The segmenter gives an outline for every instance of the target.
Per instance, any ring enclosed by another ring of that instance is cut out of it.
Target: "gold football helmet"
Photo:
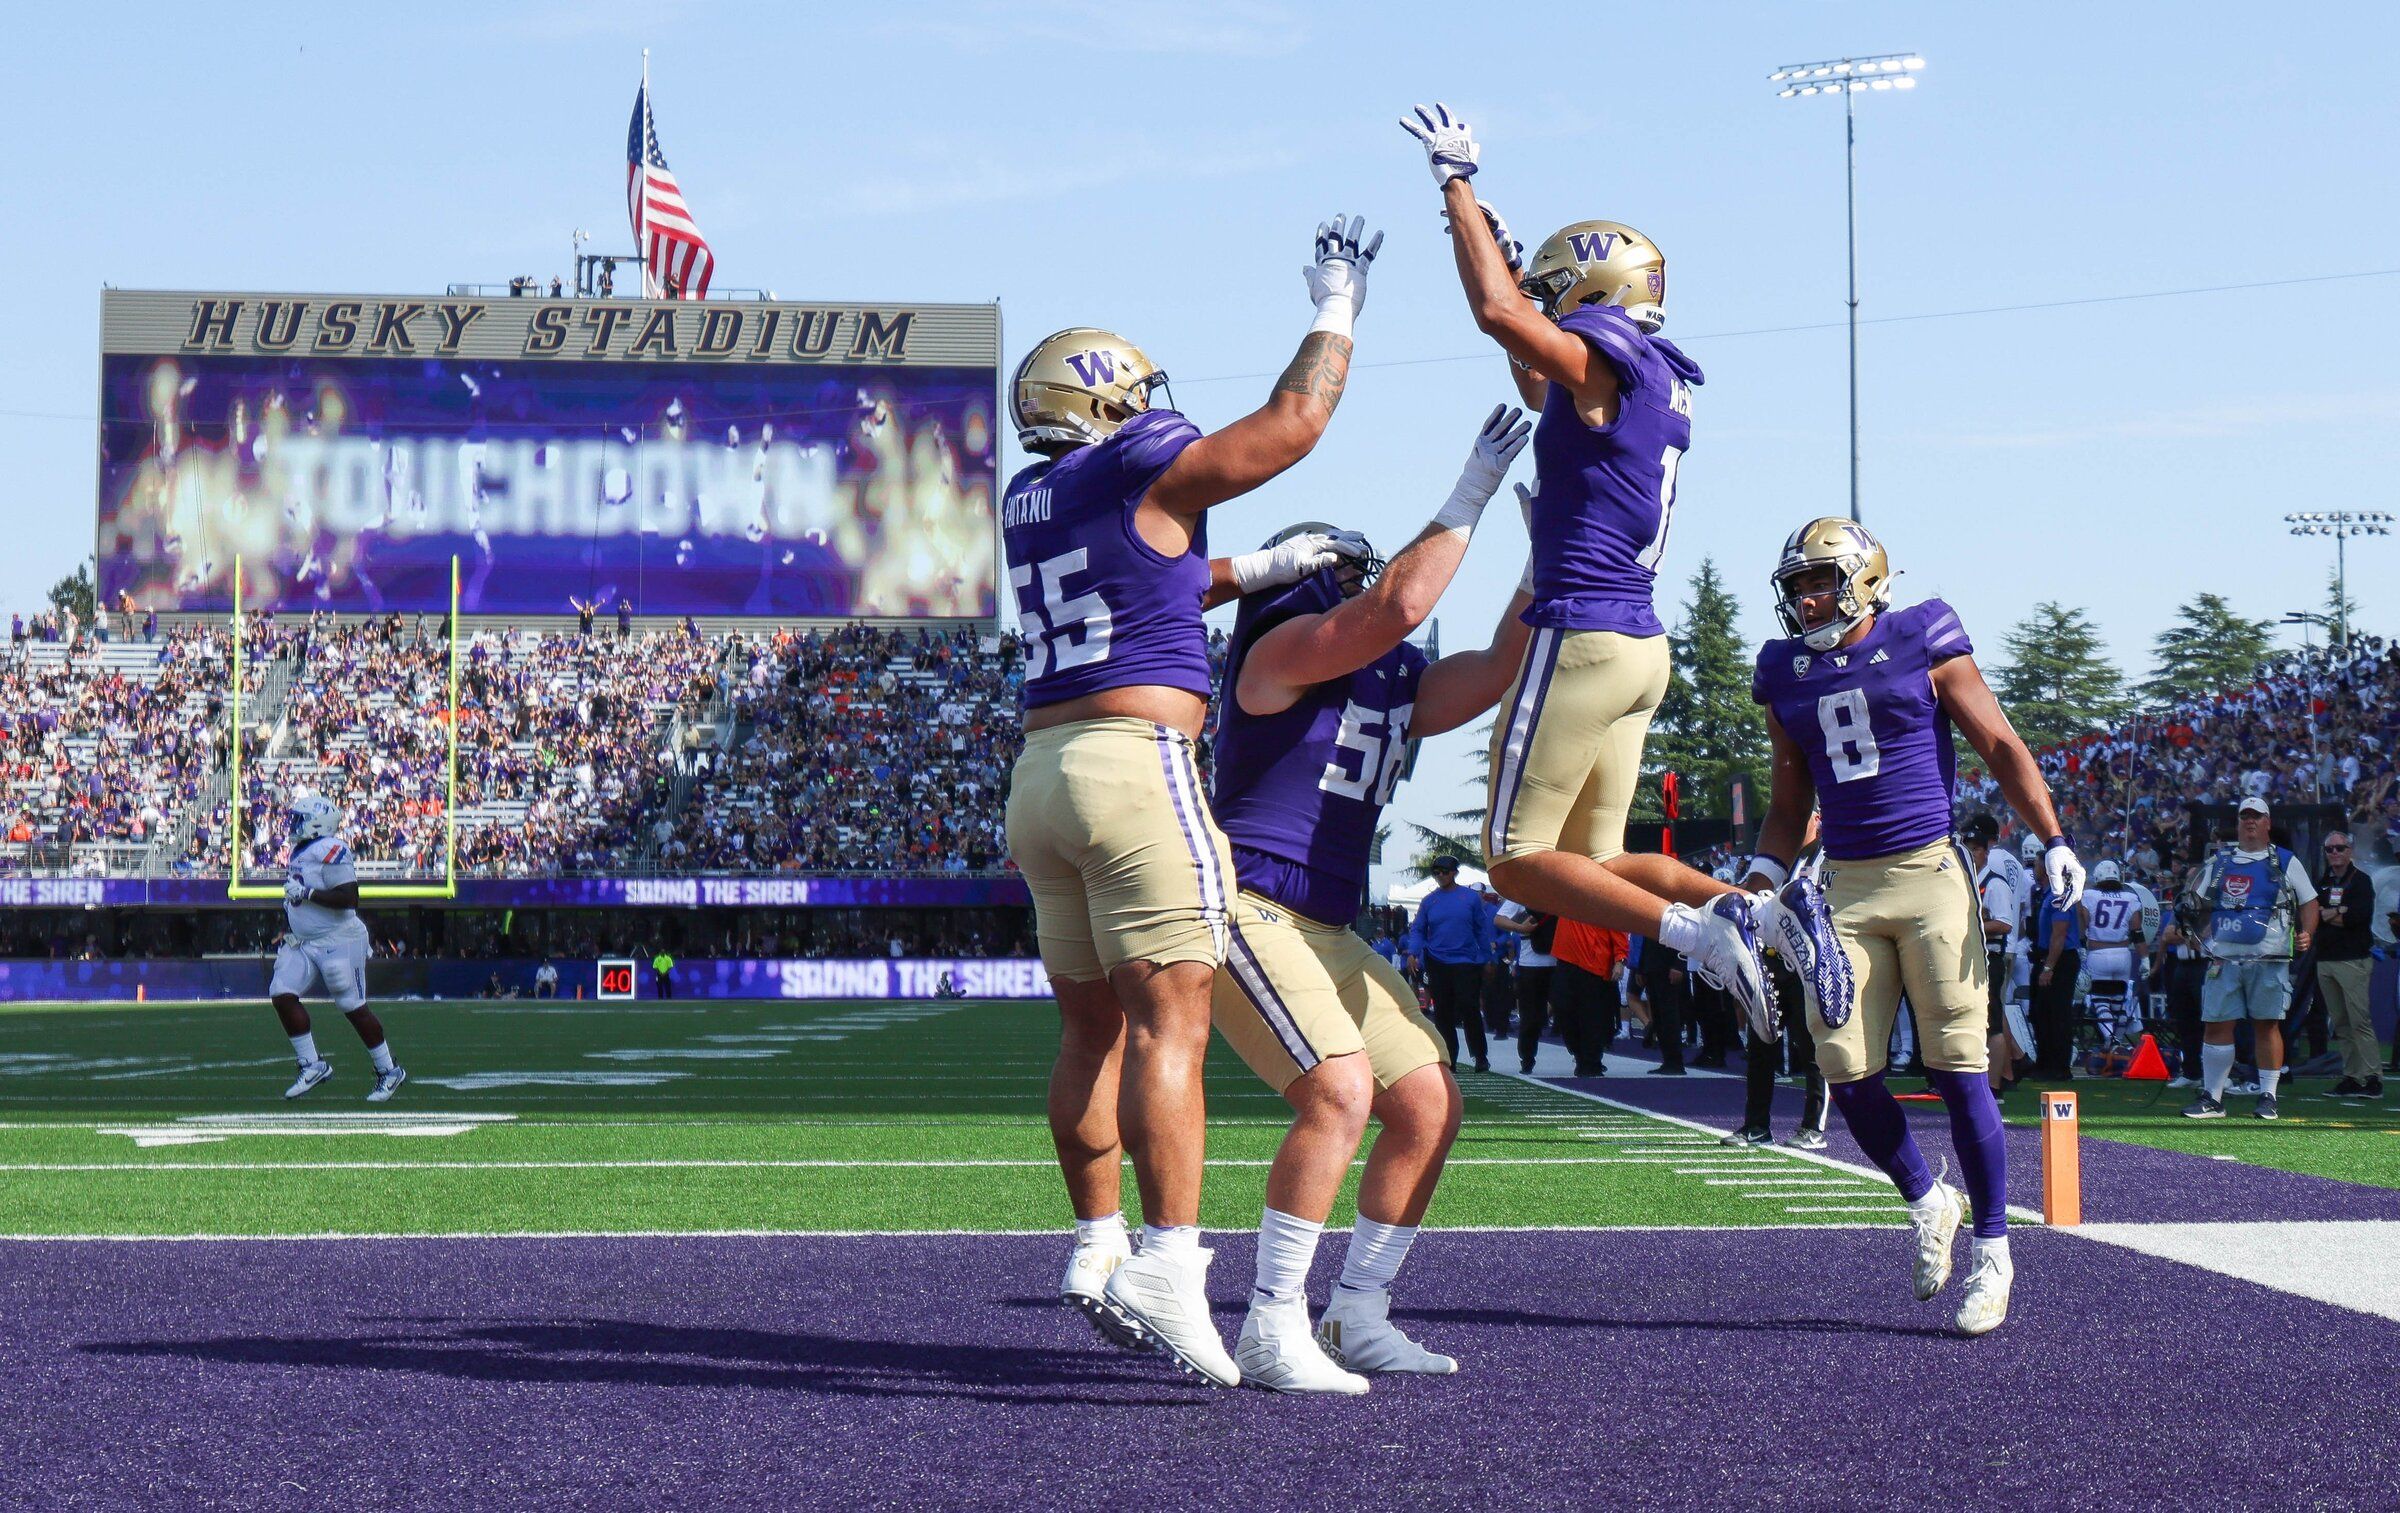
[[[1865,527],[1842,517],[1820,517],[1803,526],[1787,539],[1772,575],[1777,613],[1786,633],[1799,638],[1813,651],[1826,651],[1839,644],[1860,623],[1889,607],[1892,575],[1883,546]],[[1836,570],[1835,618],[1812,629],[1801,616],[1801,593],[1793,581],[1802,574],[1828,566]]]
[[[1149,391],[1166,385],[1167,377],[1137,346],[1112,332],[1087,327],[1062,330],[1039,342],[1020,363],[1011,382],[1010,405],[1020,444],[1030,450],[1083,445],[1102,441],[1135,416],[1150,408]]]
[[[1618,305],[1646,332],[1656,332],[1664,325],[1665,262],[1656,244],[1635,229],[1611,220],[1587,220],[1573,223],[1552,234],[1536,251],[1519,285],[1554,321],[1586,305]]]

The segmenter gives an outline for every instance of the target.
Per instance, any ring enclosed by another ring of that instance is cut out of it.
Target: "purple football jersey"
[[[1215,771],[1211,808],[1231,844],[1239,884],[1319,923],[1347,926],[1361,907],[1368,878],[1369,856],[1380,814],[1393,795],[1405,767],[1410,717],[1427,659],[1421,649],[1405,642],[1366,667],[1309,689],[1288,709],[1266,717],[1244,714],[1233,694],[1247,653],[1261,635],[1295,615],[1328,611],[1341,601],[1331,571],[1325,571],[1279,592],[1244,600],[1232,636],[1214,743]]]
[[[1679,462],[1690,443],[1690,388],[1704,382],[1700,368],[1663,337],[1645,334],[1621,309],[1587,306],[1561,319],[1560,327],[1587,340],[1617,373],[1621,397],[1617,420],[1602,429],[1585,424],[1568,389],[1553,382],[1533,437],[1537,482],[1531,510],[1535,600],[1524,618],[1533,627],[1614,631],[1642,638],[1664,634],[1652,602],[1656,568],[1664,555]]]
[[[1183,689],[1206,699],[1210,688],[1201,603],[1210,582],[1204,516],[1185,555],[1170,559],[1142,541],[1135,524],[1136,509],[1151,486],[1201,433],[1179,412],[1153,409],[1136,417],[1103,441],[1034,463],[1012,478],[1002,502],[1003,537],[1019,627],[1029,646],[1023,706],[1032,709],[1116,687],[1154,685]]]
[[[1768,708],[1806,756],[1817,786],[1825,854],[1840,861],[1903,853],[1941,840],[1950,834],[1955,751],[1951,726],[1930,683],[1934,667],[1974,650],[1955,611],[1938,598],[1878,616],[1867,635],[1854,644],[1819,654],[1795,637],[1770,641],[1759,654],[1752,697]]]

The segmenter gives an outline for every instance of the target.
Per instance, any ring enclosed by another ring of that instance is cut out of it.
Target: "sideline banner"
[[[862,959],[715,959],[679,961],[670,975],[667,996],[677,1000],[898,1000],[935,998],[947,974],[963,997],[1036,1000],[1049,997],[1049,981],[1038,959],[866,958]],[[272,956],[242,958],[98,961],[0,960],[0,1001],[132,1001],[245,1000],[265,1003]],[[538,957],[477,960],[375,960],[368,965],[370,1000],[467,999],[488,990],[496,977],[501,990],[531,998]],[[554,959],[562,1000],[598,1003],[600,959]],[[634,973],[633,998],[660,999],[657,977],[643,960]]]

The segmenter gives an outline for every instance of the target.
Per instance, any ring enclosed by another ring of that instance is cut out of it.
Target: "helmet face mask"
[[[1838,517],[1822,517],[1808,523],[1788,538],[1771,577],[1777,614],[1787,634],[1802,640],[1813,652],[1835,648],[1860,625],[1889,606],[1891,573],[1882,544],[1860,524]],[[1820,623],[1810,623],[1805,604],[1831,594],[1834,614]],[[1822,582],[1827,569],[1834,575],[1829,585]]]
[[[1319,570],[1318,577],[1329,577],[1342,603],[1355,598],[1375,583],[1388,562],[1370,548],[1365,556],[1343,559],[1334,566]],[[1263,548],[1270,549],[1296,536],[1311,533],[1334,533],[1337,528],[1322,521],[1304,521],[1286,527],[1274,533],[1263,544]]]
[[[1665,259],[1654,242],[1633,228],[1614,221],[1590,220],[1569,224],[1544,241],[1527,264],[1518,286],[1554,322],[1587,305],[1619,306],[1645,332],[1655,333],[1664,325]]]
[[[1173,403],[1166,376],[1137,346],[1110,331],[1087,327],[1062,329],[1037,344],[1018,365],[1010,385],[1009,404],[1020,444],[1029,450],[1051,452],[1102,441],[1152,406],[1152,391],[1163,391],[1168,408]]]

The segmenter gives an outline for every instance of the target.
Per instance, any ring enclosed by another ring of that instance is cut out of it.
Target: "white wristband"
[[[1772,886],[1779,888],[1789,881],[1790,873],[1786,866],[1770,856],[1762,853],[1752,856],[1748,864],[1747,873],[1766,877]]]
[[[1535,591],[1535,566],[1530,554],[1524,568],[1517,591],[1528,596],[1533,595]]]
[[[1491,492],[1478,489],[1462,477],[1429,524],[1429,529],[1453,531],[1463,536],[1470,536],[1490,500]]]
[[[1234,555],[1227,559],[1228,571],[1238,595],[1248,596],[1270,567],[1273,553],[1271,548]]]
[[[1318,307],[1308,334],[1329,333],[1348,338],[1352,336],[1355,317],[1355,302],[1346,294],[1331,294]]]

